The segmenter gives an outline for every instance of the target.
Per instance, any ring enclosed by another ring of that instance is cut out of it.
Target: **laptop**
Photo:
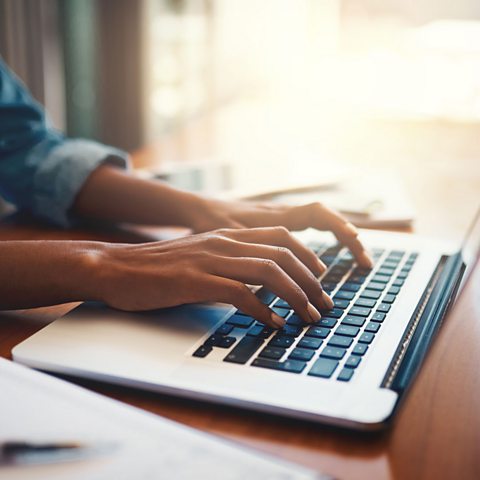
[[[305,325],[284,300],[262,287],[256,292],[261,300],[287,320],[283,330],[272,330],[232,307],[221,305],[193,305],[140,313],[116,311],[100,304],[86,303],[46,327],[14,348],[13,357],[15,361],[44,371],[107,382],[146,390],[219,403],[317,422],[357,429],[378,429],[388,424],[420,367],[449,307],[453,305],[469,274],[478,260],[480,247],[480,211],[472,224],[461,247],[439,240],[407,234],[363,230],[360,235],[374,257],[374,267],[370,270],[358,267],[348,249],[333,242],[331,234],[310,230],[299,233],[298,237],[313,249],[329,268],[320,280],[333,299],[336,307],[323,313],[321,320],[313,325]]]

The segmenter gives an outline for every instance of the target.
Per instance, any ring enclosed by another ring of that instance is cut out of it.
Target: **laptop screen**
[[[465,272],[460,285],[460,289],[463,287],[478,259],[480,255],[480,209],[478,209],[474,219],[466,235],[461,248],[461,255],[463,262],[465,265]]]

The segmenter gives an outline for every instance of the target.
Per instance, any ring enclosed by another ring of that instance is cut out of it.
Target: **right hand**
[[[198,302],[218,301],[232,304],[246,314],[271,327],[281,328],[286,321],[274,313],[255,296],[246,284],[264,286],[286,301],[305,322],[310,323],[320,320],[319,310],[331,309],[334,303],[323,290],[318,278],[325,270],[325,266],[312,251],[296,239],[283,227],[245,229],[223,229],[168,241],[135,245],[117,244],[102,244],[96,268],[96,281],[91,284],[98,298],[114,308],[130,311],[148,310]]]

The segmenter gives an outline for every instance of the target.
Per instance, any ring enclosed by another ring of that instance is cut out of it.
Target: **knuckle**
[[[274,228],[276,233],[281,236],[284,237],[288,237],[291,235],[288,229],[284,226],[277,226],[275,227]]]
[[[276,263],[273,260],[269,259],[262,259],[260,262],[261,268],[265,273],[266,274],[271,274],[277,271],[278,267]]]
[[[276,256],[281,260],[289,260],[289,261],[293,259],[293,253],[288,248],[284,247],[276,247],[277,249]]]
[[[206,241],[206,245],[211,248],[213,249],[220,248],[224,246],[225,246],[228,241],[225,237],[215,232],[213,233],[207,237]]]
[[[313,210],[322,210],[324,208],[324,204],[322,202],[316,201],[318,202],[314,202],[310,204],[309,203],[309,207]]]
[[[221,237],[227,236],[230,232],[231,234],[232,229],[225,228],[221,228],[213,231],[214,234]]]

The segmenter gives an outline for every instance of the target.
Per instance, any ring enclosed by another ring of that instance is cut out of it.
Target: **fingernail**
[[[358,231],[357,229],[352,223],[348,222],[345,224],[345,228],[351,232],[352,234],[357,235],[358,235]]]
[[[307,306],[307,310],[312,321],[315,322],[321,319],[321,315],[319,311],[309,302],[308,302]]]
[[[271,319],[273,324],[278,328],[283,328],[286,322],[285,323],[285,319],[284,319],[275,313],[273,311],[271,314]]]
[[[324,302],[328,309],[332,309],[334,307],[334,303],[330,296],[324,291],[322,293],[322,298]]]

